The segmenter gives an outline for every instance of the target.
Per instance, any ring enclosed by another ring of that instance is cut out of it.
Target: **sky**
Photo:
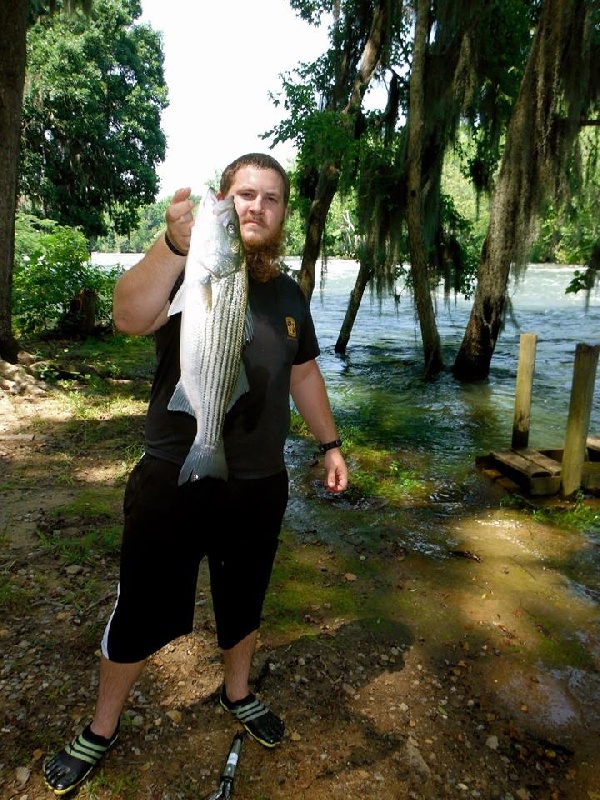
[[[233,159],[246,152],[258,151],[271,152],[286,168],[296,153],[290,143],[270,148],[270,140],[262,140],[259,136],[284,119],[285,110],[274,107],[268,92],[278,93],[281,87],[280,74],[291,70],[302,61],[309,63],[326,50],[326,25],[316,29],[297,17],[286,0],[210,0],[142,0],[142,22],[148,22],[163,38],[165,78],[169,94],[169,107],[162,113],[162,128],[167,138],[166,160],[157,169],[160,180],[159,198],[170,197],[177,188],[191,186],[193,194],[203,194],[207,181],[215,177]]]

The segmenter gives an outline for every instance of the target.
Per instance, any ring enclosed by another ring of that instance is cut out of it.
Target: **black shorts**
[[[104,633],[101,649],[105,657],[115,662],[131,663],[145,659],[171,641],[192,631],[199,566],[204,557],[208,558],[218,645],[227,650],[259,628],[261,612],[278,545],[282,519],[288,502],[288,478],[286,470],[268,478],[224,481],[210,478],[178,486],[179,466],[146,454],[134,468],[127,483],[124,500],[124,525],[117,601]]]

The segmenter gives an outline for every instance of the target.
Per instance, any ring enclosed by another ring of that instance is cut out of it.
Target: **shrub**
[[[39,335],[54,331],[63,326],[65,320],[73,317],[74,301],[84,293],[95,297],[95,324],[102,326],[111,325],[112,295],[115,281],[121,270],[117,269],[108,270],[92,266],[86,238],[79,230],[62,226],[47,220],[39,220],[32,216],[19,215],[17,219],[15,258],[12,294],[12,312],[15,327],[19,335]]]

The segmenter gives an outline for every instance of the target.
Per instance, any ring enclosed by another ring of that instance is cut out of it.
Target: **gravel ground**
[[[340,613],[326,603],[308,603],[298,613],[305,628],[297,637],[271,624],[268,612],[251,678],[258,695],[286,719],[286,735],[281,747],[269,752],[246,738],[236,773],[235,796],[240,800],[441,800],[445,798],[484,798],[488,800],[600,800],[598,641],[588,642],[595,668],[553,672],[515,647],[525,637],[519,613],[504,614],[501,577],[494,575],[495,607],[443,635],[433,636],[434,626],[361,615],[360,608],[369,592],[413,594],[418,621],[419,598],[439,598],[440,625],[462,591],[480,577],[481,565],[471,559],[451,566],[463,578],[449,590],[447,568],[418,572],[425,561],[382,538],[376,556],[386,560],[386,574],[368,578],[347,572],[338,550],[297,521],[288,529],[282,559],[300,553],[316,584],[352,586],[356,593],[356,613]],[[30,800],[53,797],[41,778],[42,759],[88,723],[94,700],[99,638],[112,604],[117,577],[117,557],[101,553],[83,563],[66,563],[60,552],[42,544],[58,526],[63,537],[77,537],[94,526],[87,515],[56,517],[55,509],[89,490],[78,473],[106,478],[111,471],[100,457],[116,445],[111,437],[91,450],[60,437],[61,417],[50,391],[31,377],[26,365],[0,369],[0,464],[1,508],[0,599],[8,598],[0,618],[0,798]],[[85,800],[180,800],[207,797],[216,787],[237,724],[219,708],[220,658],[215,643],[207,574],[200,572],[195,630],[154,657],[127,705],[118,744],[77,795]],[[66,468],[58,456],[76,447],[77,467]],[[494,511],[488,505],[472,512],[477,522]],[[503,516],[507,542],[515,532]],[[540,642],[553,638],[547,630],[539,629]],[[540,540],[557,532],[535,531]]]

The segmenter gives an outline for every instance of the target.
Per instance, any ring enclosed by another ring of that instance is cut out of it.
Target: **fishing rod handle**
[[[230,750],[221,778],[233,780],[233,779],[238,762],[242,743],[244,737],[243,733],[239,732],[234,736]]]

